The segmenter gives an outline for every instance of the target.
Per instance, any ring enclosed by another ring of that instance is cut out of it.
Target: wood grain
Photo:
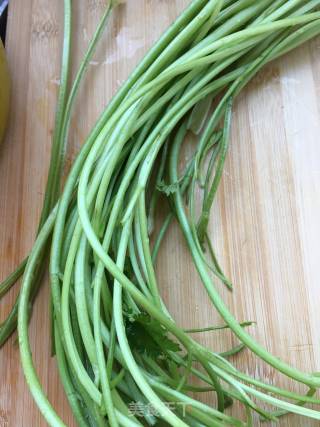
[[[319,288],[320,194],[320,40],[317,39],[265,68],[239,97],[234,114],[231,150],[210,225],[211,233],[218,249],[218,256],[235,287],[233,295],[221,288],[221,292],[239,320],[257,320],[257,326],[249,328],[252,335],[276,355],[295,366],[307,371],[320,370]],[[33,243],[42,202],[48,164],[58,86],[63,20],[62,2],[35,0],[27,2],[15,0],[10,3],[7,43],[7,53],[13,81],[12,103],[10,125],[5,143],[0,147],[0,260],[0,275],[3,279],[27,253]],[[79,99],[73,120],[68,157],[71,161],[95,120],[112,95],[148,48],[188,2],[188,0],[134,0],[121,7],[111,21],[106,35],[97,52]],[[222,323],[208,300],[189,257],[179,230],[173,226],[161,252],[158,269],[162,293],[178,323],[187,327]],[[19,364],[18,349],[14,337],[0,353],[0,427],[26,427],[46,425],[35,406],[25,384]],[[50,399],[69,427],[74,424],[59,381],[54,360],[49,358],[48,287],[45,282],[35,306],[30,329],[36,364],[42,383]],[[104,0],[85,0],[75,9],[74,70],[103,11]],[[241,369],[264,380],[292,388],[291,384],[249,353],[245,352],[233,361]],[[237,342],[230,334],[205,334],[201,340],[215,350],[226,349]],[[294,416],[281,419],[280,426],[311,427],[319,424]],[[1,302],[1,320],[8,313],[17,289]],[[209,395],[204,398],[209,401],[213,398]]]

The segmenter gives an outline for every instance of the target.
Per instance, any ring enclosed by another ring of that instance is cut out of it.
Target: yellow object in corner
[[[5,51],[1,39],[0,42],[0,142],[2,141],[6,127],[9,111],[10,84],[9,72],[7,64],[5,55]]]

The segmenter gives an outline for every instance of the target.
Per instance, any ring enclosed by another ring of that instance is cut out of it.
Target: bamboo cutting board
[[[260,73],[238,99],[234,113],[231,150],[210,227],[222,265],[236,287],[233,294],[220,289],[238,320],[257,320],[257,325],[250,328],[251,334],[277,356],[306,371],[320,370],[319,286],[320,194],[320,38],[268,66]],[[12,103],[10,124],[5,143],[0,148],[0,275],[3,279],[28,252],[33,243],[41,208],[48,164],[58,86],[63,20],[63,2],[44,0],[13,0],[10,4],[7,40],[7,53],[13,81]],[[148,48],[190,0],[132,0],[117,11],[97,52],[79,99],[73,119],[67,163],[71,161],[98,115],[116,90]],[[180,325],[192,327],[222,323],[209,302],[196,274],[179,231],[173,226],[164,244],[158,264],[158,273],[163,295],[169,308]],[[18,348],[14,337],[0,353],[0,427],[38,427],[46,425],[29,395],[19,364]],[[30,331],[36,365],[43,385],[51,401],[68,426],[75,426],[57,375],[55,362],[49,355],[48,283],[44,283],[34,310]],[[79,61],[103,11],[105,0],[84,0],[75,4],[74,70]],[[268,382],[292,388],[292,384],[246,351],[233,360],[237,367]],[[238,343],[230,333],[204,334],[200,339],[217,352],[226,349]],[[319,424],[294,416],[281,419],[280,426],[315,426]],[[1,304],[1,320],[9,312],[17,287]],[[210,401],[213,397],[207,394],[203,399]]]

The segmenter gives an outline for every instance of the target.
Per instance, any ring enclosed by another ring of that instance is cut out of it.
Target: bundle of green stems
[[[17,327],[22,365],[29,388],[39,408],[49,425],[56,427],[65,425],[47,399],[34,368],[28,332],[31,310],[49,259],[53,350],[67,398],[79,426],[124,426],[167,425],[176,427],[191,426],[253,426],[255,413],[264,420],[276,420],[289,412],[320,420],[320,412],[306,406],[320,404],[315,392],[320,386],[320,377],[314,373],[304,373],[272,355],[245,331],[250,322],[239,324],[225,304],[217,288],[217,281],[232,289],[232,285],[220,267],[207,230],[211,208],[215,200],[229,147],[233,103],[240,92],[265,64],[292,50],[320,33],[320,0],[193,0],[144,58],[103,112],[84,143],[62,189],[61,180],[72,112],[80,85],[110,15],[117,5],[116,0],[109,3],[74,80],[70,83],[72,20],[71,0],[64,0],[65,24],[60,88],[47,189],[36,241],[27,259],[0,286],[1,297],[23,276],[20,292],[10,314],[0,327],[0,345],[4,344]],[[161,298],[155,268],[158,251],[172,221],[178,223],[207,294],[225,324],[239,339],[240,345],[221,354],[198,343],[191,334],[201,330],[183,330],[173,319]],[[306,388],[304,395],[263,382],[236,369],[227,359],[244,349],[252,352],[270,366]],[[181,170],[182,150],[190,132],[198,138],[191,157]],[[159,200],[168,200],[168,213],[156,234],[154,226]],[[236,401],[245,407],[244,419],[233,418],[226,409]],[[217,397],[214,408],[193,397],[209,390]],[[139,417],[131,411],[132,403],[139,404]],[[199,189],[202,195],[200,213],[197,205]],[[198,379],[196,387],[191,380],[192,376]]]

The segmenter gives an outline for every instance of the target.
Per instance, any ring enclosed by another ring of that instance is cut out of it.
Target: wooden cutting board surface
[[[220,290],[238,320],[257,320],[257,325],[249,329],[252,335],[269,350],[291,364],[306,371],[320,371],[319,248],[320,234],[320,40],[319,38],[265,68],[254,80],[238,99],[234,113],[231,150],[210,227],[222,265],[234,284],[235,290],[233,294]],[[0,275],[3,279],[28,252],[34,240],[42,203],[48,165],[58,87],[63,21],[63,2],[44,0],[15,0],[10,2],[7,42],[7,53],[13,81],[11,118],[6,140],[0,148]],[[140,58],[189,1],[185,0],[130,0],[116,12],[92,63],[73,118],[68,159],[70,163],[98,115]],[[158,265],[159,283],[168,306],[180,325],[192,327],[223,323],[209,302],[190,260],[179,231],[173,226],[164,244]],[[0,427],[37,427],[46,425],[30,397],[19,364],[19,353],[14,336],[0,353]],[[44,283],[34,309],[30,332],[36,365],[43,385],[51,401],[68,426],[74,425],[57,373],[55,361],[49,354],[48,283]],[[106,4],[103,0],[85,0],[75,3],[75,32],[73,54],[75,70]],[[233,360],[237,367],[270,383],[293,388],[292,384],[246,351]],[[226,349],[238,342],[230,333],[203,334],[199,339],[216,351]],[[316,426],[320,424],[294,416],[281,419],[280,426]],[[1,302],[1,321],[9,311],[18,287]],[[213,397],[207,394],[203,399],[210,401]]]

